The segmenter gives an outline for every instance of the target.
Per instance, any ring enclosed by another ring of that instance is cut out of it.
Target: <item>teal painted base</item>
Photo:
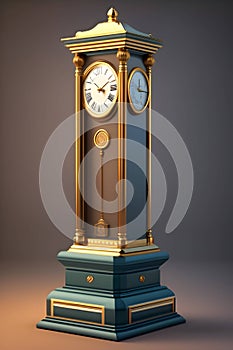
[[[80,323],[70,322],[58,320],[55,323],[53,319],[46,318],[41,321],[37,324],[37,327],[48,330],[59,331],[74,334],[106,339],[108,340],[119,341],[127,339],[132,337],[141,335],[146,333],[164,328],[186,322],[183,317],[177,314],[171,316],[163,317],[156,321],[146,321],[141,324],[133,325],[127,325],[124,327],[109,327],[105,326],[99,327],[95,326],[95,327],[87,325]]]
[[[58,253],[58,260],[66,267],[66,281],[65,286],[54,290],[47,296],[47,316],[37,324],[38,328],[58,331],[118,341],[152,331],[185,322],[184,318],[176,313],[175,306],[175,294],[165,286],[160,286],[160,267],[168,258],[168,253],[154,252],[150,248],[143,254],[117,257],[82,253],[62,252]]]

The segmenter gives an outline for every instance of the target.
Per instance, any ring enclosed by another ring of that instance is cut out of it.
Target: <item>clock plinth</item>
[[[155,245],[152,230],[153,225],[151,212],[152,194],[152,167],[151,150],[152,146],[151,125],[151,91],[152,67],[155,61],[153,56],[162,45],[161,41],[118,21],[118,12],[112,8],[107,13],[108,21],[97,24],[93,29],[76,33],[73,37],[61,39],[74,56],[75,74],[75,130],[76,134],[75,151],[76,215],[76,229],[73,245],[65,252],[60,252],[57,258],[64,265],[66,272],[65,286],[54,290],[47,297],[47,316],[36,325],[39,328],[95,337],[118,341],[155,330],[185,322],[184,318],[177,313],[174,293],[165,286],[160,285],[160,268],[168,259],[168,254],[163,252]],[[144,146],[142,171],[137,170],[128,157],[130,153],[135,153],[135,149],[130,148],[129,139]],[[110,194],[117,197],[115,210],[107,212],[105,196]],[[138,192],[130,202],[126,179],[133,183]],[[116,162],[104,164],[105,157],[111,154],[116,154]],[[135,225],[131,224],[140,211],[145,208],[143,218]],[[94,153],[91,165],[86,161],[86,157],[92,149]],[[85,199],[91,197],[100,206],[92,206]],[[94,176],[93,168],[96,163],[99,167],[98,175]],[[143,127],[140,133],[136,126],[137,120]],[[97,191],[92,190],[95,182]],[[133,122],[129,123],[130,117]]]
[[[76,334],[118,341],[159,329],[184,322],[184,318],[175,312],[175,295],[171,290],[160,284],[160,266],[168,260],[168,253],[160,252],[156,246],[145,246],[144,250],[136,248],[129,248],[121,251],[116,249],[114,254],[111,250],[88,252],[87,248],[82,251],[84,247],[80,246],[78,254],[71,249],[67,252],[59,252],[58,259],[66,268],[66,281],[64,287],[55,289],[47,296],[47,315],[36,327],[49,330],[61,331]]]

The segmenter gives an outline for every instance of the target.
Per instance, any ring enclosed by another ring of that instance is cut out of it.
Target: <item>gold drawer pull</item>
[[[86,281],[89,283],[92,283],[94,279],[95,278],[91,275],[89,275],[86,277]]]
[[[145,280],[145,276],[141,275],[139,276],[139,280],[142,284]]]

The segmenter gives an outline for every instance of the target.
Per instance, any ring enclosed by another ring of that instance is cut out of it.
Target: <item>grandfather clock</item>
[[[152,232],[151,205],[152,188],[151,183],[151,72],[155,60],[153,56],[162,45],[160,41],[119,21],[117,11],[111,7],[107,14],[107,21],[98,24],[91,30],[77,32],[74,37],[61,39],[73,55],[73,60],[75,67],[75,125],[76,131],[75,154],[76,200],[76,230],[73,244],[68,250],[58,254],[58,260],[65,266],[66,272],[65,286],[54,290],[47,296],[47,316],[36,325],[40,328],[114,340],[120,340],[173,325],[185,322],[184,318],[176,313],[175,296],[171,290],[160,284],[160,267],[168,258],[168,254],[163,252],[155,245]],[[136,154],[141,160],[140,169],[131,160]],[[136,190],[131,199],[129,188],[129,181]],[[137,152],[136,144],[142,144],[144,152]],[[140,212],[144,213],[137,221]]]

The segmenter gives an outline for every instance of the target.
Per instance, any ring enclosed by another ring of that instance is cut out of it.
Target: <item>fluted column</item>
[[[151,213],[152,193],[152,154],[151,156],[152,148],[152,138],[151,134],[152,122],[151,118],[152,116],[151,110],[152,106],[152,92],[151,94],[152,87],[151,80],[152,82],[151,75],[152,67],[155,62],[155,60],[153,56],[149,54],[145,57],[144,62],[144,64],[146,68],[149,84],[149,101],[147,111],[147,178],[148,186],[147,209],[147,231],[146,235],[147,239],[147,244],[151,244],[155,241],[154,240],[152,233]]]
[[[126,185],[125,181],[121,181],[127,179],[127,168],[126,151],[127,129],[127,87],[128,83],[127,62],[130,57],[130,55],[128,51],[124,49],[119,49],[117,53],[117,57],[119,61],[118,86],[119,86],[118,107],[118,235],[119,247],[124,248],[127,242],[126,221],[126,208],[127,198]]]
[[[83,172],[79,174],[80,165],[82,160],[84,157],[84,139],[83,132],[84,124],[82,107],[82,84],[83,66],[85,62],[84,56],[76,53],[74,57],[73,62],[75,66],[75,130],[76,134],[75,149],[75,175],[76,197],[76,229],[74,239],[74,244],[85,244],[85,234],[83,222],[84,222],[84,200],[81,194],[82,191],[84,191],[84,176]]]

